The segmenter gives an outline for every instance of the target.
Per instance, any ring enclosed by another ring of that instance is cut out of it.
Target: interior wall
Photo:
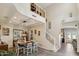
[[[0,34],[1,36],[1,40],[9,45],[7,46],[9,47],[13,47],[13,29],[15,29],[26,30],[27,32],[27,29],[19,26],[11,26],[11,24],[0,24],[1,26]],[[4,36],[2,32],[2,28],[9,28],[10,31],[9,36]]]
[[[39,24],[35,25],[37,26],[33,26],[29,28],[29,33],[32,29],[33,33],[33,40],[35,40],[38,44],[39,47],[45,49],[49,50],[53,50],[53,46],[46,38],[46,25],[44,24],[37,25]],[[38,31],[40,31],[40,36],[38,36]],[[37,33],[35,34],[34,30],[35,31],[36,29]]]
[[[45,26],[43,25],[35,25],[37,26],[30,27],[29,32],[30,35],[31,31],[33,31],[33,40],[34,40],[39,43],[40,48],[41,46],[40,41],[42,43],[45,38]],[[38,35],[38,31],[40,31],[40,36]],[[35,31],[36,29],[36,33],[35,35]]]

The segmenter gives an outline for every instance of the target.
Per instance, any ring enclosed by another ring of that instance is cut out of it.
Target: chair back
[[[27,47],[32,47],[32,43],[27,43]]]

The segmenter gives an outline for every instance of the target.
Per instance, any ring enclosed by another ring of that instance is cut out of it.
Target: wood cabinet
[[[6,44],[0,44],[0,50],[3,50],[8,51],[8,45]]]

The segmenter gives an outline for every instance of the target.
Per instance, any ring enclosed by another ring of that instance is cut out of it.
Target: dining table
[[[32,43],[33,45],[33,41],[31,40],[27,41],[23,40],[20,40],[15,43],[23,46],[25,46],[29,43]]]

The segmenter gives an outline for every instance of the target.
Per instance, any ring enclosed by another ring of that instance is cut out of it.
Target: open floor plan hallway
[[[68,44],[62,44],[62,46],[60,50],[56,52],[44,50],[45,49],[39,49],[40,51],[38,55],[41,56],[78,56],[77,52],[75,51],[72,44],[70,43],[66,43]]]

